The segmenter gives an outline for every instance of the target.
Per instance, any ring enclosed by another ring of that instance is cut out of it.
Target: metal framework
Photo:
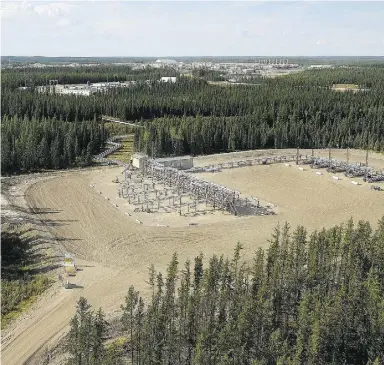
[[[312,159],[307,155],[282,155],[284,156],[279,156],[259,158],[254,158],[243,160],[234,161],[217,164],[201,167],[194,167],[185,171],[189,173],[212,172],[219,172],[223,169],[229,169],[242,167],[246,166],[261,165],[267,165],[275,163],[291,162],[296,161],[297,164],[306,164]]]
[[[170,167],[166,167],[152,159],[148,159],[144,168],[144,174],[149,175],[163,182],[167,185],[175,187],[179,193],[184,193],[188,192],[196,196],[198,200],[202,198],[211,204],[216,208],[230,211],[235,214],[237,214],[232,207],[239,198],[239,192],[227,188],[204,180],[180,170]]]
[[[119,195],[128,199],[129,203],[140,205],[136,210],[147,211],[159,210],[161,208],[165,209],[163,202],[166,201],[168,207],[178,208],[181,215],[181,207],[186,206],[189,212],[192,208],[196,213],[197,204],[204,203],[212,206],[214,210],[218,209],[227,211],[235,215],[267,215],[274,214],[269,208],[260,206],[260,202],[254,198],[244,198],[240,197],[240,192],[228,188],[202,179],[185,171],[179,170],[175,168],[166,166],[153,159],[148,159],[145,164],[143,170],[138,174],[132,167],[128,167],[124,170],[125,178],[125,183],[119,188]],[[155,187],[158,183],[166,185],[161,191]],[[188,197],[189,202],[186,202],[184,197]]]
[[[240,192],[215,183],[204,180],[193,174],[200,172],[217,172],[221,170],[256,165],[266,165],[275,163],[294,162],[298,165],[308,164],[313,168],[324,168],[331,172],[344,172],[345,176],[350,177],[364,176],[364,181],[371,182],[384,181],[384,171],[377,171],[369,167],[367,163],[350,163],[347,150],[347,162],[332,159],[330,148],[328,158],[314,156],[313,149],[311,155],[299,155],[299,148],[295,154],[269,157],[261,157],[235,161],[201,167],[197,167],[184,171],[162,164],[161,161],[150,158],[146,160],[142,169],[136,169],[130,164],[124,164],[119,161],[111,161],[125,167],[123,172],[125,180],[118,189],[119,196],[128,199],[129,203],[136,206],[134,211],[151,212],[163,210],[167,212],[178,210],[181,216],[182,207],[186,207],[189,213],[201,208],[201,204],[209,205],[216,209],[227,211],[235,215],[267,215],[274,214],[269,205],[263,207],[257,198],[247,198],[241,197]],[[113,147],[95,157],[98,160],[112,162],[104,158],[122,146],[114,141],[124,136],[117,136],[107,140]]]
[[[107,139],[105,143],[108,144],[112,145],[111,147],[99,154],[93,157],[95,161],[96,160],[100,162],[104,162],[110,164],[115,164],[127,167],[127,164],[124,163],[118,160],[110,159],[106,159],[107,156],[118,150],[124,146],[120,143],[114,141],[122,139],[128,136],[126,135],[117,135],[119,136],[114,136],[108,139]]]
[[[328,158],[318,157],[313,157],[310,164],[312,168],[326,168],[330,172],[344,172],[345,177],[364,177],[364,181],[371,183],[373,182],[384,181],[384,171],[375,170],[371,167],[367,166],[367,163],[354,163],[356,164],[349,163],[349,158],[346,162]]]

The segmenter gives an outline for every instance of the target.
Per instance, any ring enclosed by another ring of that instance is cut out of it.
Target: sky
[[[317,2],[301,1],[294,2],[288,1],[190,1],[72,1],[7,1],[1,0],[1,55],[28,56],[121,57],[215,56],[384,56],[384,1],[342,1],[338,2],[330,1]]]

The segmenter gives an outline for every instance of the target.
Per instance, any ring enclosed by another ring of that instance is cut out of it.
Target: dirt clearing
[[[178,252],[181,265],[187,258],[192,259],[202,251],[207,258],[214,254],[231,255],[238,240],[244,245],[243,255],[245,259],[251,258],[258,247],[266,247],[274,227],[287,221],[293,227],[300,223],[310,230],[341,223],[352,216],[355,220],[368,218],[374,225],[384,213],[384,193],[371,190],[367,184],[356,178],[362,185],[352,185],[351,180],[338,173],[341,180],[336,180],[324,170],[319,170],[324,175],[316,175],[315,171],[304,165],[303,171],[293,164],[289,167],[283,165],[255,166],[224,170],[219,173],[198,174],[202,177],[238,190],[243,194],[256,197],[275,206],[277,214],[273,216],[236,217],[220,212],[199,217],[196,225],[190,226],[191,220],[171,213],[158,216],[147,213],[133,213],[130,205],[117,195],[117,184],[112,182],[117,176],[122,179],[122,168],[108,167],[76,172],[68,172],[49,179],[43,179],[26,190],[25,197],[29,205],[39,211],[39,217],[49,224],[42,228],[49,230],[62,250],[74,253],[81,270],[70,282],[75,286],[69,290],[61,289],[42,300],[40,306],[17,325],[3,342],[2,359],[5,364],[39,363],[34,357],[53,344],[68,327],[69,320],[75,311],[75,303],[80,295],[85,296],[95,308],[101,306],[107,311],[118,310],[131,284],[145,296],[148,292],[148,268],[153,262],[157,270],[164,271],[171,258],[172,252]],[[195,165],[205,165],[228,160],[228,155],[197,157]],[[384,166],[384,156],[371,154],[370,161],[378,167]],[[262,155],[281,154],[282,150],[245,152],[251,155],[257,153]],[[365,160],[364,151],[351,153],[350,159]],[[169,227],[156,226],[159,222],[168,223]],[[144,215],[148,221],[140,225],[136,220],[144,220]],[[331,156],[335,157],[343,151],[336,151]],[[236,158],[242,157],[239,153]]]

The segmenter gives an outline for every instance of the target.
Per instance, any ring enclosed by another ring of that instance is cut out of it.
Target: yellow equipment
[[[67,276],[71,276],[76,275],[77,267],[76,269],[75,261],[72,255],[68,253],[66,253],[64,259],[64,264],[63,262],[64,270],[64,271]]]

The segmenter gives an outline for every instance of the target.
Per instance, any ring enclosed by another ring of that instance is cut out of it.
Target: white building
[[[163,64],[168,64],[166,65],[170,64],[174,65],[178,63],[176,60],[168,59],[159,59],[154,63],[160,64],[158,63]]]
[[[176,157],[171,157],[159,158],[155,160],[155,161],[164,166],[168,167],[172,167],[181,170],[187,170],[193,168],[193,157],[189,156],[178,156]],[[143,169],[147,160],[150,157],[143,153],[134,153],[131,158],[131,162],[132,166],[138,169]]]
[[[139,169],[143,169],[144,165],[148,158],[148,156],[142,153],[134,153],[131,158],[131,162],[132,166]]]
[[[63,95],[68,94],[75,95],[79,95],[88,96],[92,94],[91,90],[87,89],[64,89],[61,91],[56,93],[59,93]]]
[[[334,65],[311,65],[307,68],[312,69],[327,69],[334,68]]]
[[[155,161],[167,167],[171,167],[182,170],[187,170],[192,168],[193,166],[193,157],[189,156],[176,156],[178,157],[173,157],[159,158]]]
[[[175,83],[177,79],[176,77],[161,77],[160,82],[168,82]]]

